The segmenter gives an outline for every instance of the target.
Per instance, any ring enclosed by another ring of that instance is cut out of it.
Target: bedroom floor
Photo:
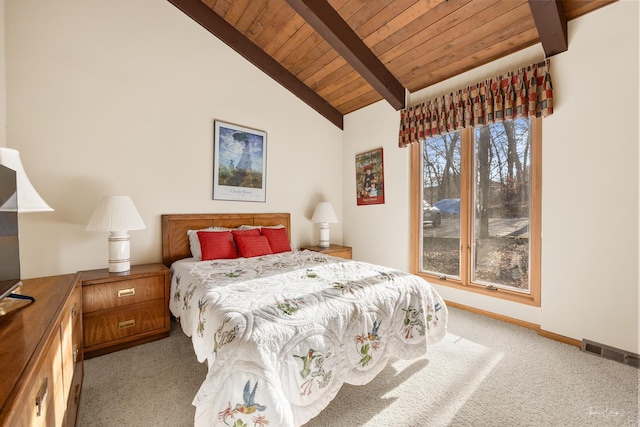
[[[304,426],[308,427],[347,426],[513,426],[638,426],[638,389],[640,382],[638,369],[581,352],[577,348],[541,337],[533,331],[450,307],[448,335],[439,343],[432,346],[427,356],[409,361],[394,360],[369,384],[362,386],[345,385],[326,409]],[[171,334],[168,338],[85,361],[85,375],[77,425],[81,427],[152,426],[192,426],[195,408],[190,404],[206,374],[206,367],[197,362],[189,340],[176,323],[172,323]]]

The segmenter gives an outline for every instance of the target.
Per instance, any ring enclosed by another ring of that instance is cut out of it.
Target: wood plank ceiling
[[[383,99],[387,100],[396,110],[404,108],[406,91],[413,92],[541,42],[546,57],[568,50],[567,22],[617,0],[167,0],[342,129],[344,115]]]

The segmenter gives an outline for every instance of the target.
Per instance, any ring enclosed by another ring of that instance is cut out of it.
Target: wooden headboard
[[[162,214],[162,259],[164,264],[169,267],[174,262],[180,259],[191,257],[190,249],[187,234],[187,230],[197,230],[213,226],[220,227],[234,228],[244,225],[263,226],[282,225],[286,228],[289,239],[291,241],[290,222],[290,213],[263,213],[245,214]]]

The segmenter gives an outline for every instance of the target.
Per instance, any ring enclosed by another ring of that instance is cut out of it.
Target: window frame
[[[530,154],[531,158],[531,198],[529,243],[530,247],[529,273],[530,277],[530,293],[524,293],[503,288],[487,289],[486,285],[471,282],[472,215],[468,205],[473,189],[472,185],[475,174],[473,170],[473,159],[474,149],[473,138],[474,128],[462,129],[462,167],[467,173],[463,175],[460,215],[461,224],[460,229],[461,249],[465,254],[460,261],[460,279],[449,277],[443,279],[437,275],[421,271],[422,223],[422,187],[423,183],[422,160],[422,143],[410,144],[410,268],[412,273],[423,278],[431,283],[511,301],[539,307],[541,303],[541,261],[542,171],[542,119],[538,117],[530,120],[530,129],[532,145]]]

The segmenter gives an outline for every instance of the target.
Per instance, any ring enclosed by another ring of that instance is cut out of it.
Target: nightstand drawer
[[[96,313],[95,315],[85,314],[84,321],[84,342],[85,348],[100,344],[167,327],[165,323],[166,318],[165,313],[165,299],[142,303],[128,308],[114,310],[107,312]]]
[[[119,307],[165,298],[165,279],[164,275],[154,275],[156,276],[134,278],[108,283],[87,284],[83,289],[83,312],[86,314],[96,311]]]

